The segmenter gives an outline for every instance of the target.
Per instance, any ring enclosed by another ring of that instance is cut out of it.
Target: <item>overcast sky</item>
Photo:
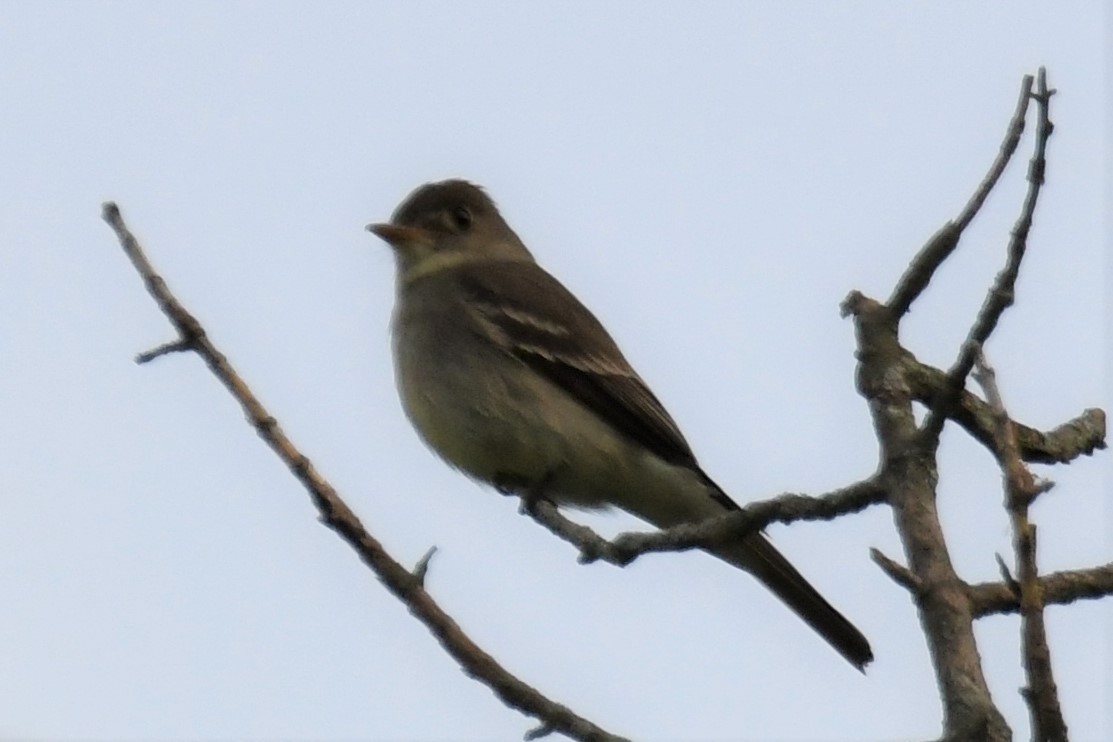
[[[1016,418],[1048,429],[1092,406],[1113,407],[1108,330],[1110,195],[1109,27],[1100,3],[931,4],[579,3],[14,3],[0,5],[0,405],[5,492],[0,518],[0,738],[209,739],[516,739],[534,725],[466,676],[330,530],[197,357],[173,356],[139,368],[132,357],[173,337],[100,217],[101,202],[116,199],[156,266],[296,442],[397,558],[409,564],[437,544],[427,587],[463,628],[518,676],[613,732],[641,739],[918,739],[938,735],[942,719],[930,663],[911,600],[868,560],[870,546],[904,559],[887,507],[829,523],[771,528],[772,539],[871,640],[877,659],[863,678],[751,579],[703,554],[649,556],[627,569],[577,565],[574,551],[516,512],[516,504],[455,474],[424,449],[403,416],[394,391],[387,328],[394,290],[390,251],[364,230],[420,183],[457,175],[484,184],[539,260],[595,310],[678,421],[707,471],[741,502],[792,490],[818,494],[872,474],[877,450],[866,406],[853,387],[853,328],[837,307],[851,288],[883,299],[923,240],[961,208],[998,149],[1024,74],[1046,64],[1055,95],[1048,172],[1014,306],[986,350]],[[1023,194],[1028,137],[1003,184],[905,325],[903,341],[925,361],[948,365],[998,268]],[[985,450],[948,427],[941,456],[940,506],[959,573],[970,582],[998,578],[994,554],[1011,555],[998,473]],[[1048,610],[1050,641],[1067,721],[1079,741],[1113,737],[1113,600]],[[1038,472],[1060,483],[1035,509],[1044,571],[1110,561],[1110,455]],[[1015,618],[994,617],[976,627],[992,691],[1020,739],[1028,735]],[[640,526],[631,517],[585,517],[607,534]]]

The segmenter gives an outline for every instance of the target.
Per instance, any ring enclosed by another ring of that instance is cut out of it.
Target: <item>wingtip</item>
[[[836,647],[842,656],[862,674],[866,676],[868,667],[874,660],[874,656],[872,650],[864,636],[855,630],[857,637],[859,646],[853,647],[844,645]]]

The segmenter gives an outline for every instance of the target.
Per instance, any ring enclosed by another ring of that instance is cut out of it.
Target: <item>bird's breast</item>
[[[538,387],[521,362],[483,336],[465,307],[422,301],[405,303],[396,310],[393,326],[393,339],[396,381],[403,408],[422,439],[445,461],[481,481],[497,484],[504,480],[533,481],[541,479],[559,455],[559,443],[545,421]]]

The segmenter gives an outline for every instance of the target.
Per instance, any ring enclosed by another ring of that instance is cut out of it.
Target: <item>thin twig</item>
[[[1013,575],[1007,564],[999,553],[994,555],[1002,578],[1002,582],[1013,594],[1019,602],[1021,594],[1021,588],[1020,584]]]
[[[115,232],[123,249],[142,278],[150,294],[178,331],[182,342],[188,343],[241,405],[250,423],[308,491],[320,513],[322,521],[348,543],[384,583],[434,635],[447,652],[458,662],[467,674],[482,681],[507,705],[542,721],[544,726],[557,730],[575,739],[615,742],[622,739],[605,731],[564,706],[553,701],[511,674],[470,639],[449,615],[442,610],[422,586],[421,580],[389,555],[378,541],[371,536],[353,512],[341,499],[333,488],[315,469],[309,459],[299,452],[226,359],[208,339],[200,324],[168,289],[164,281],[154,270],[114,203],[105,203],[102,216]]]
[[[964,230],[971,222],[1004,172],[1019,143],[1025,127],[1025,116],[1029,102],[1033,79],[1030,74],[1023,78],[1019,99],[997,156],[985,176],[960,214],[955,220],[947,222],[927,243],[913,259],[897,284],[887,304],[896,317],[904,315],[929,284],[936,271],[956,247]]]
[[[1019,145],[1025,128],[1026,113],[1031,97],[1033,75],[1024,75],[1014,113],[1009,123],[1007,133],[995,161],[963,210],[955,220],[956,226],[961,230],[965,229],[972,221],[1005,171],[1006,167]]]
[[[908,568],[892,559],[876,548],[871,548],[870,553],[871,559],[892,579],[911,593],[916,594],[922,590],[922,581]]]
[[[194,345],[192,340],[188,339],[178,339],[161,345],[151,350],[138,354],[135,360],[137,364],[145,364],[165,355],[180,352],[185,352],[194,350]]]
[[[412,571],[412,575],[423,588],[427,576],[430,563],[432,558],[438,550],[435,545],[430,547],[427,551],[418,561]]]
[[[1039,80],[1037,92],[1031,95],[1037,102],[1037,120],[1035,150],[1030,165],[1027,178],[1029,184],[1020,215],[1011,232],[1006,265],[996,278],[954,363],[947,373],[947,384],[931,407],[922,427],[924,441],[936,442],[949,413],[961,394],[967,377],[974,364],[975,354],[991,335],[1003,313],[1014,302],[1014,287],[1026,249],[1027,241],[1046,168],[1046,146],[1053,129],[1047,113],[1052,92],[1046,89],[1046,72],[1041,68],[1038,76]]]

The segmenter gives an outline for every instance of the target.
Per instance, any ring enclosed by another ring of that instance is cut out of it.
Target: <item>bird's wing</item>
[[[646,447],[663,460],[700,471],[694,455],[673,419],[623,356],[619,348],[594,315],[559,282],[535,263],[520,261],[490,261],[460,267],[459,281],[469,296],[469,302],[493,336],[506,350],[580,401],[618,431]]]
[[[626,360],[603,326],[569,291],[536,264],[525,262],[487,262],[462,267],[459,278],[470,299],[468,306],[477,311],[491,337],[504,348],[583,403],[616,429],[671,463],[691,468],[708,483],[708,494],[730,511],[739,507],[703,473],[674,421]],[[732,564],[751,572],[860,670],[873,659],[868,640],[817,592],[761,533],[751,533],[739,543],[721,545],[711,551]]]

